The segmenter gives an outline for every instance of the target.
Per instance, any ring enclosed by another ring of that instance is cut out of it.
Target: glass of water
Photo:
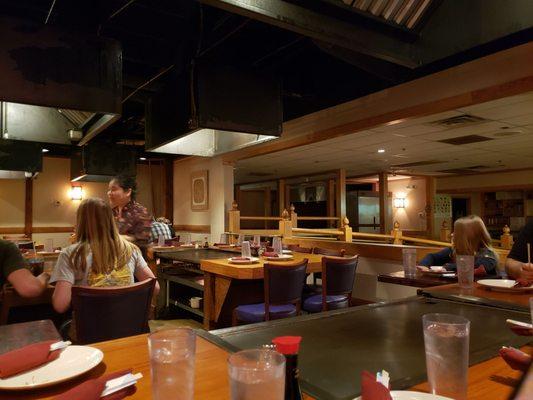
[[[458,400],[467,400],[468,373],[470,320],[460,316],[448,314],[440,314],[427,314],[423,316],[423,326],[426,360],[427,375],[431,393],[448,397]]]
[[[230,400],[283,400],[285,391],[285,357],[281,354],[273,350],[267,349],[254,349],[250,350],[245,350],[232,354],[228,359],[228,369],[230,385]]]
[[[274,237],[273,238],[273,249],[276,254],[281,255],[282,255],[283,251],[282,246],[282,242],[281,237],[277,236],[276,236]]]
[[[251,258],[251,249],[250,242],[248,241],[243,241],[241,245],[241,256],[247,258]]]
[[[533,325],[533,297],[530,297],[529,300],[531,316],[531,322]]]
[[[176,399],[177,400],[193,400],[194,396],[194,380],[196,337],[195,331],[189,328],[176,328],[178,329],[163,330],[150,334],[148,338],[148,345],[150,358],[152,390],[153,399],[158,400]]]
[[[474,280],[474,256],[462,255],[457,255],[456,260],[457,272],[459,287],[463,289],[472,289]]]
[[[404,274],[406,278],[414,278],[416,274],[416,249],[412,248],[402,248],[403,264]]]

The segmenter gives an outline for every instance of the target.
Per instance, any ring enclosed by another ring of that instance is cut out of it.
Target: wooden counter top
[[[265,262],[279,264],[285,264],[300,261],[305,258],[309,259],[307,271],[309,273],[321,271],[321,263],[322,255],[315,254],[293,253],[294,259],[286,262],[267,261],[261,257],[258,263],[242,265],[230,263],[227,259],[201,260],[201,270],[210,273],[235,279],[263,279],[263,267]]]

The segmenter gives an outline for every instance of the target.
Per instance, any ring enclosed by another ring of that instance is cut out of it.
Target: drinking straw
[[[527,243],[527,250],[528,260],[528,264],[532,263],[531,262],[531,252],[530,243]]]

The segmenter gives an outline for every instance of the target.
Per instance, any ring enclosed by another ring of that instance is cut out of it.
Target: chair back
[[[280,265],[264,263],[264,287],[265,309],[265,320],[269,321],[269,313],[270,305],[296,304],[298,314],[300,313],[302,292],[305,281],[308,259],[304,259],[296,263]]]
[[[72,300],[73,316],[75,323],[77,342],[81,344],[97,342],[135,335],[149,332],[148,321],[152,297],[155,285],[155,279],[151,278],[128,286],[114,287],[87,287],[73,286],[72,291]]]
[[[313,248],[309,248],[301,247],[298,245],[288,245],[287,248],[292,251],[294,252],[301,253],[312,254],[313,252]]]
[[[347,258],[339,258],[326,256],[322,258],[322,292],[323,310],[325,311],[327,308],[326,300],[327,296],[338,295],[347,295],[350,302],[358,263],[358,255]]]
[[[316,247],[313,249],[313,253],[327,256],[342,257],[344,257],[345,253],[345,249],[337,250],[333,250],[322,248]]]

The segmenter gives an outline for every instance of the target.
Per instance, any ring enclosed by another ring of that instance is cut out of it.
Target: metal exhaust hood
[[[38,143],[7,140],[0,139],[0,179],[23,179],[33,177],[42,171],[42,147]]]
[[[162,92],[152,97],[147,104],[146,115],[146,150],[154,152],[204,156],[214,156],[278,138],[282,131],[282,113],[281,86],[279,80],[274,77],[212,64],[200,63],[194,67],[193,73],[186,73],[171,78]]]
[[[113,145],[93,142],[83,147],[71,157],[71,182],[107,182],[116,175],[136,176],[136,162],[137,156],[136,149],[129,146]]]

